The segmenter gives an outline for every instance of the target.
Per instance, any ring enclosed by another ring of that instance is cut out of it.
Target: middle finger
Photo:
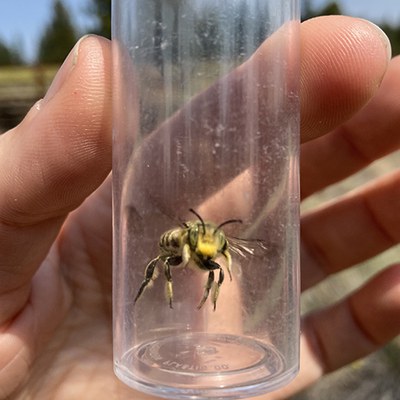
[[[323,206],[304,215],[301,221],[302,247],[302,284],[304,289],[316,283],[327,275],[336,272],[365,260],[399,243],[400,239],[400,171],[397,171]]]

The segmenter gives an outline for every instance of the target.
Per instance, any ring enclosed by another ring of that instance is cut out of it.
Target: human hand
[[[0,137],[0,255],[0,398],[67,399],[152,399],[126,388],[112,374],[111,336],[111,202],[109,172],[111,162],[110,47],[105,40],[92,37],[84,39],[68,58],[45,100],[32,109],[21,125]],[[396,136],[399,120],[400,58],[391,62],[381,89],[376,91],[387,67],[387,54],[380,34],[366,22],[342,17],[314,19],[303,24],[302,99],[302,137],[304,142],[301,162],[302,188],[304,197],[366,166],[371,161],[400,147]],[[388,269],[341,304],[305,318],[302,339],[302,364],[300,373],[293,383],[277,392],[260,397],[265,400],[285,398],[315,381],[322,375],[374,350],[400,332],[400,267],[395,266]],[[326,208],[307,214],[302,221],[303,244],[303,286],[309,287],[330,273],[347,267],[382,251],[400,240],[399,177],[397,173],[360,190],[356,195],[340,200]],[[372,96],[373,100],[359,111]]]

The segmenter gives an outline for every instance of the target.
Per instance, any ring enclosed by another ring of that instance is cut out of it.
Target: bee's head
[[[192,209],[189,210],[198,217],[199,221],[192,225],[189,231],[189,244],[192,250],[196,252],[196,254],[202,258],[209,259],[215,258],[223,249],[226,243],[226,237],[221,227],[231,223],[243,222],[237,219],[228,220],[217,226],[211,223],[205,223],[200,215]]]

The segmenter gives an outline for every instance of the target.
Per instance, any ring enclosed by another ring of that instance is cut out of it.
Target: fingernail
[[[76,43],[74,47],[68,55],[54,78],[43,100],[41,106],[49,102],[61,88],[75,67],[78,63],[79,57],[79,50],[82,43],[89,35],[85,35]]]
[[[385,32],[379,26],[368,20],[364,19],[359,19],[362,21],[366,23],[377,32],[379,36],[386,51],[388,61],[390,61],[392,57],[392,50],[390,41]]]

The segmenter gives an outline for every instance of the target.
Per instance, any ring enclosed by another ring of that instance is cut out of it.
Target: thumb
[[[26,224],[57,216],[74,208],[98,186],[108,173],[111,167],[111,117],[110,58],[108,41],[94,37],[84,37],[78,42],[65,61],[44,99],[35,105],[21,124],[1,137],[0,146],[0,168],[2,172],[0,179],[0,220],[16,224]]]
[[[111,166],[111,123],[110,46],[107,40],[94,37],[86,37],[77,44],[64,63],[45,98],[34,106],[20,125],[0,137],[0,294],[8,307],[0,307],[0,324],[14,316],[25,303],[29,294],[29,281],[46,255],[57,234],[66,215],[80,204],[90,193],[96,189],[109,173]],[[5,302],[4,296],[13,298]]]

